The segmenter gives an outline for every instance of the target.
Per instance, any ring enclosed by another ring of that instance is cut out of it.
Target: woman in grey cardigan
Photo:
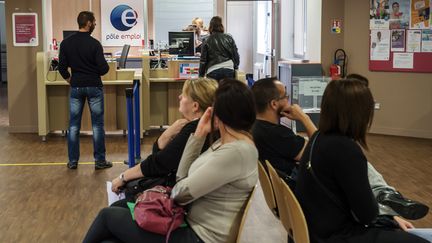
[[[208,108],[200,120],[195,133],[190,136],[183,154],[177,173],[178,182],[173,189],[171,197],[180,205],[189,205],[189,211],[186,218],[188,226],[179,228],[172,232],[169,242],[226,242],[230,240],[229,235],[231,227],[239,223],[236,219],[258,179],[257,170],[258,154],[249,131],[255,120],[255,109],[252,93],[244,84],[236,80],[227,80],[220,83],[215,95],[215,102],[213,108]],[[128,209],[115,207],[102,209],[85,236],[84,242],[99,242],[109,240],[116,242],[165,242],[165,236],[148,232],[140,228],[132,219]],[[206,136],[216,129],[220,131],[220,139],[213,143],[209,149],[200,155]]]

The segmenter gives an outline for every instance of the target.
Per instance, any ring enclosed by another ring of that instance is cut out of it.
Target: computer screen
[[[168,34],[169,48],[169,54],[181,56],[194,56],[195,54],[195,33],[191,31],[192,32],[186,31],[183,31],[179,32],[169,32]]]
[[[63,30],[63,40],[64,40],[70,36],[75,34],[79,31],[73,30]]]

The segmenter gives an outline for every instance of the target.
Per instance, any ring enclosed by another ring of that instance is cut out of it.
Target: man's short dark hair
[[[85,28],[88,22],[90,21],[91,23],[95,21],[94,13],[89,11],[83,11],[81,12],[80,12],[77,18],[77,22],[80,29],[83,28]]]
[[[261,113],[265,111],[266,110],[268,105],[273,99],[277,99],[280,95],[276,85],[275,82],[278,79],[274,77],[270,77],[272,78],[267,78],[261,79],[255,82],[252,87],[252,91],[254,95],[255,99],[257,113]]]
[[[398,2],[394,2],[392,5],[393,8],[395,5],[399,6],[399,3]]]

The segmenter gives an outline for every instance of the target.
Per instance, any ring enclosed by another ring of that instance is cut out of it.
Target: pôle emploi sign
[[[101,39],[103,46],[123,46],[124,44],[128,44],[132,46],[141,46],[144,38],[144,27],[143,4],[143,0],[129,0],[125,1],[111,0],[101,0]]]

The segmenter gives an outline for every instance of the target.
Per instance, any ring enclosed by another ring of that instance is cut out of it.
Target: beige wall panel
[[[53,37],[59,41],[63,40],[63,30],[78,30],[77,19],[78,14],[82,11],[89,10],[89,1],[87,0],[86,1],[82,0],[77,1],[63,0],[52,0],[52,9]],[[97,17],[97,23],[100,25],[99,19]],[[100,27],[97,28],[100,29]]]
[[[36,53],[43,50],[42,29],[42,0],[14,0],[5,2],[6,35],[7,43],[8,95],[9,127],[10,132],[38,132],[37,122],[38,124],[37,107],[37,85],[36,62]],[[38,14],[39,46],[35,47],[13,47],[12,20],[12,12],[33,12]]]
[[[331,25],[331,20],[335,18],[342,19],[343,26],[343,33],[346,30],[344,22],[344,6],[347,2],[343,0],[326,0],[322,2],[322,12],[321,45],[321,60],[323,68],[326,74],[329,75],[329,68],[333,61],[335,51],[340,48],[344,48],[344,34],[335,34],[331,33],[330,29]]]
[[[167,88],[167,84],[165,83],[151,83],[150,86],[150,102],[151,100],[150,107],[150,124],[153,125],[167,125],[168,123],[168,110],[167,112],[168,103],[167,94],[168,96]]]

